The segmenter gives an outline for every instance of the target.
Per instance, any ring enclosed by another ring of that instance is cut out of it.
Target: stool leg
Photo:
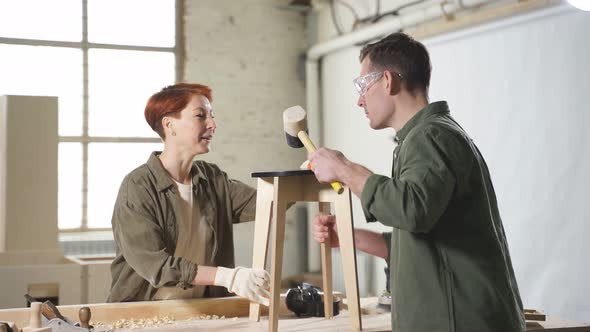
[[[259,269],[265,269],[267,252],[269,231],[271,219],[271,212],[273,196],[273,185],[272,178],[259,178],[257,186],[256,216],[255,219],[254,244],[252,266],[252,268]],[[259,321],[261,308],[259,303],[250,302],[249,317],[250,321]]]
[[[271,278],[269,320],[269,332],[278,332],[278,323],[280,304],[280,298],[282,263],[284,242],[286,202],[285,197],[291,189],[286,181],[281,182],[279,177],[274,177],[274,184],[273,215],[272,221],[273,227],[271,265]]]
[[[341,254],[342,258],[343,271],[349,312],[353,327],[358,331],[362,330],[362,325],[360,313],[360,304],[358,286],[357,264],[356,259],[352,217],[350,189],[346,188],[343,193],[336,198],[335,203],[335,212],[337,223]]]
[[[326,319],[333,319],[333,289],[332,285],[333,281],[332,276],[332,265],[331,244],[331,240],[329,237],[324,243],[320,244],[321,250],[322,272],[322,276],[324,296],[323,298],[324,302],[324,310]],[[319,202],[319,209],[320,213],[325,214],[330,214],[330,203]]]

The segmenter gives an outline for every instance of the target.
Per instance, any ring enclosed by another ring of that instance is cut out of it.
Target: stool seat
[[[313,171],[309,170],[304,170],[298,169],[300,170],[294,170],[272,171],[251,172],[251,177],[255,178],[266,177],[276,177],[293,176],[314,175]]]
[[[269,331],[274,332],[278,331],[278,321],[283,248],[285,225],[285,215],[288,204],[295,202],[318,202],[320,213],[329,214],[333,203],[336,218],[348,307],[353,330],[362,331],[362,325],[360,313],[360,302],[358,288],[358,280],[354,238],[350,189],[345,186],[342,194],[337,194],[329,184],[319,183],[311,170],[288,170],[280,171],[252,172],[252,177],[258,178],[253,257],[252,268],[265,269],[269,236],[272,232],[271,278],[269,318]],[[329,319],[333,318],[333,298],[331,244],[329,240],[321,245],[322,274],[323,284],[325,317]],[[250,321],[260,321],[260,304],[251,302],[250,307]]]

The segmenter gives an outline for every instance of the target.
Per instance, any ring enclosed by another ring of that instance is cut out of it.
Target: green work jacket
[[[125,177],[120,187],[112,218],[112,224],[116,246],[116,257],[111,265],[112,283],[108,302],[137,301],[151,300],[160,286],[190,288],[197,271],[197,265],[190,261],[180,257],[174,257],[177,238],[177,221],[180,204],[173,181],[163,167],[158,157],[158,152],[153,152],[147,162],[133,171]],[[194,198],[200,208],[201,218],[205,218],[213,233],[212,254],[215,266],[234,267],[233,223],[255,220],[256,190],[231,178],[216,165],[202,161],[195,161],[192,166]],[[208,286],[205,292],[206,297],[224,296],[228,294],[224,287]]]
[[[434,102],[419,112],[396,134],[392,177],[370,175],[363,190],[361,200],[367,221],[378,221],[394,228],[388,243],[392,300],[392,329],[397,332],[506,332],[526,331],[522,304],[509,253],[506,238],[488,168],[480,152],[465,132],[451,117],[446,102]]]

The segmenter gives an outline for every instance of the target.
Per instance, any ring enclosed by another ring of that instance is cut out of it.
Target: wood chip
[[[175,324],[178,324],[184,321],[178,321],[173,317],[166,316],[162,317],[144,318],[133,319],[135,318],[124,319],[120,319],[113,324],[109,324],[101,322],[92,322],[89,324],[99,329],[113,331],[117,329],[135,329],[153,327],[158,327]],[[219,320],[228,319],[224,316],[212,315],[203,315],[205,314],[193,317],[185,321],[204,320]],[[236,320],[238,318],[233,316],[232,320]]]

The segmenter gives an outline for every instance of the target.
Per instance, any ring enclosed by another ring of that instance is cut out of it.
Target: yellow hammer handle
[[[309,153],[311,153],[317,150],[315,146],[308,136],[306,132],[304,131],[299,131],[297,135]],[[334,190],[339,194],[343,193],[344,188],[342,186],[340,182],[334,181],[336,182],[331,182],[331,185]]]

